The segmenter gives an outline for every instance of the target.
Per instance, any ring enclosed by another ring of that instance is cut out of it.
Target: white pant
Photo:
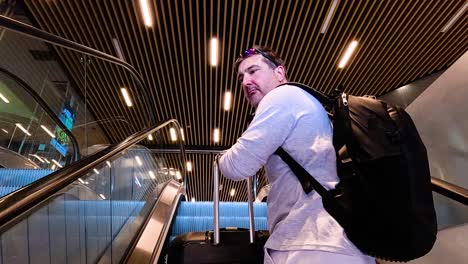
[[[336,253],[314,250],[307,250],[285,251],[278,251],[265,248],[264,264],[284,264],[288,263],[299,264],[338,264],[342,263],[347,264],[374,264],[376,263],[374,258],[365,255],[359,256],[353,256]]]

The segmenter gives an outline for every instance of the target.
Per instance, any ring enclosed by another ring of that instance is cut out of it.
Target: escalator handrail
[[[432,189],[434,191],[453,200],[457,201],[465,205],[468,205],[468,189],[466,189],[462,187],[434,177],[431,177]]]
[[[180,125],[176,119],[171,119],[159,123],[151,128],[147,128],[130,136],[120,143],[111,146],[90,156],[86,157],[79,161],[52,173],[38,180],[23,188],[0,199],[0,226],[3,226],[11,220],[27,211],[47,198],[73,182],[93,169],[106,165],[105,161],[111,160],[119,155],[124,151],[146,138],[149,134],[154,133],[170,124],[174,125],[179,132],[180,130]],[[182,166],[186,162],[184,146],[182,140],[179,140],[182,159]],[[182,173],[183,181],[185,181],[186,174]]]
[[[72,161],[77,161],[81,159],[80,154],[78,142],[75,137],[67,127],[60,120],[54,112],[48,105],[35,90],[31,87],[23,80],[19,77],[9,71],[5,69],[0,67],[0,72],[6,75],[11,78],[16,82],[35,100],[48,115],[65,133],[71,140],[73,147],[73,157]]]
[[[118,58],[100,51],[77,43],[72,41],[47,32],[36,28],[30,25],[23,23],[2,15],[0,15],[0,26],[12,31],[35,38],[48,43],[72,50],[116,64],[129,71],[134,78],[141,91],[144,93],[144,99],[147,103],[151,113],[149,127],[155,124],[156,116],[153,108],[152,107],[151,98],[147,93],[148,90],[141,76],[133,66]]]

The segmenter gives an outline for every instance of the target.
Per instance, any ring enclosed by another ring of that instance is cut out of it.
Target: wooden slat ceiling
[[[378,96],[451,65],[468,49],[467,11],[445,34],[440,31],[454,14],[466,4],[466,0],[426,1],[396,1],[392,0],[372,1],[340,1],[327,31],[321,35],[320,30],[333,1],[289,1],[267,0],[217,1],[213,0],[187,1],[149,1],[155,22],[152,28],[145,27],[140,13],[138,1],[83,0],[79,1],[43,1],[25,0],[26,5],[36,25],[44,30],[113,55],[117,56],[112,39],[118,39],[125,59],[141,73],[148,89],[143,92],[122,68],[91,58],[85,69],[80,55],[58,48],[57,52],[82,92],[87,94],[90,109],[98,120],[121,115],[133,125],[127,127],[110,124],[104,128],[111,142],[117,142],[148,124],[152,107],[155,111],[157,121],[175,117],[183,125],[187,146],[194,149],[225,148],[233,144],[247,126],[247,117],[253,110],[245,101],[232,65],[240,51],[255,44],[273,46],[285,59],[291,81],[301,82],[328,93],[342,83],[348,93],[359,95],[370,94]],[[210,193],[211,157],[205,154],[190,156],[194,162],[196,175],[192,181],[195,189],[189,189],[189,196],[210,198],[205,193]],[[342,53],[352,39],[360,43],[348,66],[340,71],[337,66]],[[215,68],[209,65],[209,41],[214,35],[220,40],[220,62]],[[135,107],[127,108],[119,92],[122,86],[128,87],[135,103]],[[227,90],[233,93],[233,108],[229,111],[222,110],[222,96]],[[212,136],[214,127],[221,130],[221,143],[213,143]]]

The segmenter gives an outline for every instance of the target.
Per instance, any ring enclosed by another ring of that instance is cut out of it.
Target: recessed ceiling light
[[[170,128],[170,136],[172,141],[177,141],[177,136],[175,128]]]
[[[358,42],[354,40],[348,46],[345,52],[342,57],[338,66],[338,68],[344,68],[350,59],[358,44]]]
[[[229,111],[231,106],[231,92],[226,92],[224,96],[224,109],[225,111]]]
[[[54,165],[56,165],[60,168],[64,167],[54,159],[52,159],[52,162],[56,164]]]
[[[53,138],[57,137],[55,135],[55,134],[52,133],[48,128],[43,125],[41,125],[41,127],[47,134]]]
[[[457,12],[449,21],[442,29],[441,32],[444,33],[450,29],[455,22],[459,19],[466,10],[468,7],[468,1],[465,2],[465,3]]]
[[[0,98],[6,103],[10,103],[10,102],[1,92],[0,94]]]
[[[142,14],[144,22],[144,24],[148,27],[152,27],[153,23],[153,20],[151,14],[151,10],[149,5],[148,0],[140,0],[140,7]]]
[[[235,189],[231,189],[230,194],[230,195],[232,198],[235,194]]]
[[[31,155],[36,158],[43,163],[45,163],[45,161],[39,156],[35,154]]]
[[[182,128],[180,128],[180,130],[182,141],[186,141],[185,140],[184,132]]]
[[[123,56],[122,50],[121,50],[119,42],[117,38],[112,38],[113,43],[118,57],[119,58],[122,60],[125,60]]]
[[[149,173],[151,179],[155,179],[156,178],[154,172],[150,170]]]
[[[215,128],[213,134],[213,139],[215,143],[218,143],[220,140],[220,130],[217,128]]]
[[[148,140],[153,141],[153,137],[152,134],[149,134],[148,136]]]
[[[192,162],[191,161],[187,161],[186,166],[187,171],[190,172],[192,171],[193,167],[192,166]]]
[[[339,0],[334,0],[329,8],[327,13],[326,18],[322,26],[320,33],[323,34],[325,33],[329,26],[332,18],[333,18],[334,15],[337,7],[339,3]]]
[[[135,158],[137,162],[138,165],[140,166],[144,165],[143,164],[139,156],[135,156]]]
[[[128,92],[126,88],[121,88],[121,92],[124,98],[124,100],[126,104],[128,107],[132,107],[133,105],[132,101]]]
[[[22,130],[26,135],[31,136],[31,133],[24,128],[20,123],[16,123],[16,126]]]
[[[211,66],[217,66],[218,60],[218,39],[215,37],[213,37],[210,41],[210,62]]]

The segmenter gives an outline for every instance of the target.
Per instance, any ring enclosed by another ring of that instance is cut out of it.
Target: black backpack
[[[275,153],[285,161],[300,181],[305,192],[317,191],[321,195],[324,207],[329,214],[343,227],[347,236],[363,253],[386,260],[397,261],[408,261],[423,256],[429,252],[436,240],[437,226],[432,194],[431,180],[426,150],[410,117],[403,109],[369,97],[358,97],[345,94],[342,90],[336,90],[334,96],[328,97],[313,89],[301,84],[287,83],[301,88],[316,97],[332,115],[333,131],[333,142],[337,155],[337,168],[340,181],[334,190],[327,190],[280,147]]]

